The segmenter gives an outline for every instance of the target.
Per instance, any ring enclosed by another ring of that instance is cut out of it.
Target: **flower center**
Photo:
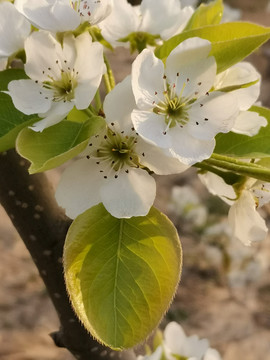
[[[165,122],[167,126],[164,132],[164,136],[166,134],[168,129],[177,126],[183,127],[189,120],[188,109],[189,111],[190,106],[196,99],[183,98],[182,94],[186,85],[185,82],[179,95],[176,94],[176,87],[175,82],[171,85],[166,82],[166,78],[165,74],[163,78],[164,80],[164,85],[163,98],[159,98],[157,92],[155,92],[155,96],[157,97],[157,101],[152,102],[154,106],[153,111],[154,113],[163,115],[165,118]],[[179,75],[177,72],[177,78]]]
[[[107,178],[109,173],[113,170],[114,172],[114,177],[117,178],[118,177],[118,173],[122,170],[129,172],[129,168],[140,168],[140,160],[138,155],[136,152],[137,136],[129,136],[124,134],[124,132],[115,132],[109,128],[101,134],[94,137],[92,142],[88,145],[93,149],[87,157],[89,159],[95,159],[98,166],[99,164],[99,171],[104,174],[104,178]]]
[[[88,0],[82,1],[78,0],[80,1],[70,1],[70,4],[73,9],[78,12],[80,16],[91,16],[90,6],[88,4]],[[97,2],[99,2],[98,0]]]
[[[50,77],[50,81],[47,81],[43,83],[43,87],[45,88],[53,91],[53,101],[57,102],[60,101],[71,101],[74,97],[74,91],[77,85],[76,75],[74,70],[70,71],[66,71],[68,72],[62,71],[61,74],[61,79],[57,80],[56,80],[52,77]]]

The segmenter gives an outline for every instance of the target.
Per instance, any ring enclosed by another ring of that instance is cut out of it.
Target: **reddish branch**
[[[27,162],[18,156],[13,149],[5,153],[0,154],[0,202],[6,211],[30,253],[42,278],[59,317],[61,326],[59,330],[51,334],[56,345],[68,349],[77,359],[88,360],[112,359],[132,359],[134,356],[132,352],[115,353],[96,342],[86,331],[75,316],[70,304],[65,288],[62,264],[62,253],[65,236],[70,222],[56,204],[51,186],[44,174],[29,175],[27,170],[28,166]]]

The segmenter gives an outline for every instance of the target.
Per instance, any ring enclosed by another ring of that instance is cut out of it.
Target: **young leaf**
[[[88,210],[75,219],[68,232],[64,249],[64,268],[67,288],[75,311],[87,330],[100,342],[114,349],[118,350],[131,347],[144,340],[155,328],[168,308],[177,288],[180,275],[182,259],[181,247],[177,232],[168,218],[153,207],[147,216],[124,219],[115,218],[107,212],[103,205],[99,204]]]
[[[90,119],[84,123],[65,121],[59,123],[46,129],[42,132],[36,132],[28,128],[23,129],[17,138],[16,147],[19,154],[30,161],[31,165],[28,172],[31,174],[48,170],[58,166],[82,152],[87,145],[90,137],[100,130],[104,123],[104,118],[96,117]]]
[[[193,14],[184,30],[186,31],[191,30],[197,28],[209,25],[219,24],[221,20],[223,12],[223,5],[222,0],[217,0],[213,1],[208,4],[201,4],[196,10]]]
[[[0,152],[7,150],[14,147],[16,138],[18,134],[23,128],[32,124],[38,120],[38,115],[32,115],[28,116],[17,110],[14,106],[10,96],[4,93],[0,93]],[[27,77],[24,71],[20,69],[9,69],[11,70],[0,71],[0,91],[6,91],[8,84],[11,80],[22,79],[28,78]]]
[[[218,134],[216,137],[216,147],[214,152],[220,154],[234,157],[247,158],[261,158],[270,156],[270,110],[263,107],[254,106],[249,110],[256,112],[267,119],[268,123],[267,127],[262,127],[257,135],[251,137],[249,136],[237,134],[232,132],[225,134]]]
[[[216,60],[218,73],[223,71],[242,60],[254,51],[270,38],[270,29],[259,25],[245,22],[235,22],[231,23],[227,23],[216,25],[207,26],[189,31],[185,31],[180,34],[173,37],[167,41],[165,41],[163,45],[156,50],[156,56],[161,59],[165,59],[175,47],[187,38],[198,37],[209,40],[212,44],[212,48],[210,55],[214,56]]]

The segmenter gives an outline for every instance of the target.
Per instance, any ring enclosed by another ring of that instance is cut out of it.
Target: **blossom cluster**
[[[210,347],[207,339],[199,339],[197,335],[187,336],[182,327],[178,323],[174,322],[170,322],[166,327],[164,331],[162,339],[160,344],[155,350],[152,354],[144,356],[139,356],[137,360],[159,360],[163,359],[170,360],[180,359],[191,360],[221,360],[221,357],[218,351]]]
[[[68,166],[63,174],[56,192],[56,199],[70,217],[74,218],[92,206],[101,202],[112,215],[118,218],[147,215],[155,199],[156,187],[152,174],[163,175],[181,173],[193,165],[211,157],[215,147],[217,134],[232,132],[249,136],[257,134],[260,128],[267,125],[266,118],[248,110],[258,100],[260,89],[260,75],[251,64],[244,62],[239,63],[218,74],[216,59],[211,54],[212,46],[210,41],[197,37],[188,38],[175,47],[164,61],[155,56],[155,47],[185,29],[195,10],[190,6],[183,6],[179,0],[157,1],[143,0],[139,6],[133,7],[125,0],[87,0],[81,1],[53,0],[16,0],[12,3],[7,1],[0,2],[0,58],[2,69],[12,66],[12,60],[24,53],[26,58],[24,69],[28,79],[13,80],[9,83],[7,93],[11,96],[14,106],[26,115],[38,114],[40,120],[31,125],[32,131],[39,132],[64,120],[74,108],[87,114],[105,117],[104,128],[92,136],[80,159]],[[240,228],[252,217],[250,228],[246,227],[245,243],[250,244],[255,235],[259,238],[265,235],[266,227],[254,208],[270,200],[267,194],[269,185],[256,182],[250,185],[248,181],[238,192],[225,197],[234,202],[229,215],[236,237],[242,237]],[[98,105],[99,90],[102,78],[108,78],[109,71],[103,43],[110,47],[127,46],[139,52],[132,66],[131,75],[115,86],[107,86],[108,93],[102,105]],[[96,108],[92,105],[95,97]]]

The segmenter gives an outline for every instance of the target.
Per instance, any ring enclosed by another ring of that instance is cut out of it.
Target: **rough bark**
[[[115,352],[101,345],[93,339],[80,323],[72,310],[65,287],[63,275],[62,258],[63,245],[70,221],[63,213],[56,203],[51,186],[44,174],[28,175],[28,163],[13,150],[10,151],[0,154],[0,202],[6,211],[26,246],[42,278],[59,317],[61,326],[59,330],[52,333],[51,336],[57,346],[67,348],[77,359],[86,360],[97,360],[109,358],[120,359],[131,359],[135,356],[132,351],[121,352]]]

